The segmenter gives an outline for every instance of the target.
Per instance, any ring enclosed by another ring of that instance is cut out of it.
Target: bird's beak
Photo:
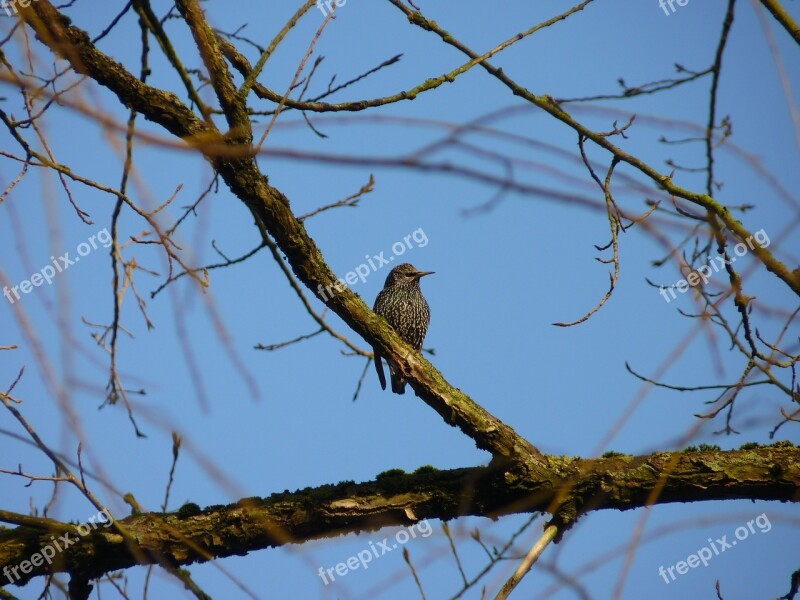
[[[416,274],[417,278],[419,278],[432,274],[436,273],[434,272],[428,272],[418,271]]]

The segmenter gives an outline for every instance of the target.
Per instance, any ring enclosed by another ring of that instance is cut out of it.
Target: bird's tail
[[[381,357],[374,348],[374,362],[375,366],[381,386],[382,390],[386,390],[386,381],[382,362]],[[392,379],[393,390],[394,388],[394,380]]]

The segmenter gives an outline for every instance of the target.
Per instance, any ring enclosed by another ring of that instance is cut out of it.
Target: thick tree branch
[[[138,551],[151,563],[164,562],[178,566],[275,547],[354,532],[371,531],[387,526],[408,525],[426,518],[447,520],[468,515],[489,517],[541,511],[555,513],[558,525],[568,527],[586,512],[607,509],[626,510],[655,504],[740,499],[800,502],[800,449],[785,441],[769,446],[732,451],[662,452],[644,456],[622,456],[593,459],[547,456],[551,469],[541,478],[532,478],[523,470],[505,470],[481,467],[442,471],[425,468],[414,474],[390,471],[373,481],[358,484],[349,482],[271,495],[266,498],[248,498],[231,505],[212,506],[203,510],[191,503],[174,513],[135,514],[119,521],[139,543]],[[139,564],[118,534],[97,528],[58,555],[51,566],[45,563],[22,574],[19,584],[52,572],[78,572],[89,578]],[[45,518],[40,528],[24,527],[0,531],[0,569],[17,566],[51,542],[50,535],[76,526],[64,523],[50,530]]]

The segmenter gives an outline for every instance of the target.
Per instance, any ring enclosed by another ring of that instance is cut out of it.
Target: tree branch
[[[616,456],[594,459],[546,456],[552,468],[541,478],[533,478],[524,470],[509,470],[481,467],[441,471],[429,468],[413,474],[389,471],[366,483],[349,482],[275,494],[265,498],[248,498],[231,505],[210,506],[202,511],[196,504],[185,504],[178,512],[135,514],[119,522],[138,542],[139,561],[117,533],[96,528],[63,551],[51,565],[34,566],[15,583],[23,585],[35,577],[60,571],[78,572],[90,578],[145,562],[184,565],[289,544],[400,525],[408,526],[420,520],[432,518],[447,520],[467,515],[493,518],[514,513],[553,512],[560,533],[587,512],[606,509],[625,510],[656,504],[741,499],[800,502],[800,449],[785,441],[768,446],[731,451],[661,452],[645,456]],[[0,569],[15,567],[51,543],[52,533],[77,526],[64,523],[50,529],[48,519],[42,519],[42,526],[0,530]]]
[[[800,44],[800,25],[797,24],[778,0],[761,0],[761,2],[764,6],[785,29],[795,41],[796,43]]]

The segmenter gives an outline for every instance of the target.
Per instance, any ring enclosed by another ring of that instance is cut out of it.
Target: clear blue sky
[[[641,227],[621,235],[622,277],[611,301],[584,325],[564,329],[551,323],[578,319],[606,293],[609,267],[594,260],[610,235],[600,193],[578,161],[575,133],[518,100],[480,69],[475,70],[414,100],[361,114],[308,116],[326,138],[318,138],[295,111],[282,114],[265,147],[272,153],[290,149],[345,157],[402,158],[446,137],[449,126],[473,122],[544,144],[535,146],[484,132],[471,132],[426,157],[505,177],[506,166],[475,151],[487,150],[517,159],[514,174],[522,182],[593,200],[594,205],[507,192],[487,211],[470,211],[494,197],[497,187],[459,177],[404,168],[323,163],[266,154],[259,163],[299,215],[357,192],[373,174],[377,184],[359,206],[319,214],[305,223],[328,262],[340,276],[417,230],[402,259],[437,273],[422,282],[433,313],[426,345],[444,376],[546,453],[591,457],[608,450],[639,454],[708,442],[733,449],[750,440],[765,443],[786,401],[764,386],[744,391],[737,402],[734,436],[714,435],[724,421],[697,422],[713,394],[652,390],[630,411],[643,386],[625,370],[625,363],[650,376],[678,351],[662,379],[677,385],[729,383],[741,376],[743,359],[703,333],[686,339],[696,323],[677,314],[698,309],[688,293],[667,304],[644,277],[668,286],[681,278],[674,264],[652,268],[666,251]],[[161,506],[171,458],[171,431],[185,437],[169,508],[191,501],[203,506],[345,480],[366,481],[385,469],[454,468],[485,464],[491,458],[412,395],[382,393],[371,368],[356,403],[351,400],[366,359],[342,355],[343,344],[323,335],[272,353],[252,349],[314,332],[316,327],[266,250],[240,265],[210,272],[211,287],[205,295],[185,278],[149,300],[167,274],[163,253],[140,245],[124,251],[158,276],[139,271],[134,281],[155,327],[149,332],[131,294],[124,299],[123,326],[134,335],[120,340],[119,367],[129,390],[146,389],[131,399],[146,439],[136,439],[122,405],[96,410],[103,400],[109,361],[89,336],[96,331],[81,322],[109,323],[112,312],[110,257],[101,244],[47,285],[35,288],[14,305],[0,297],[0,345],[18,344],[19,350],[1,353],[0,387],[6,388],[24,365],[25,374],[15,390],[24,415],[51,446],[73,457],[80,438],[61,410],[59,394],[79,418],[87,462],[151,511]],[[512,597],[566,599],[580,597],[633,599],[712,598],[719,578],[724,599],[774,598],[787,592],[790,573],[799,567],[796,507],[741,501],[653,507],[647,510],[591,513],[545,554]],[[733,139],[716,153],[721,202],[757,205],[741,218],[747,228],[766,231],[779,258],[796,261],[798,211],[753,169],[752,156],[795,198],[800,185],[798,131],[788,108],[800,95],[800,50],[770,18],[764,30],[751,3],[739,1],[720,82],[718,114],[733,119]],[[620,76],[630,85],[674,77],[675,62],[697,72],[711,65],[725,4],[692,0],[667,16],[656,1],[597,1],[570,19],[520,42],[493,60],[528,89],[561,98],[617,92]],[[228,573],[260,598],[418,598],[400,552],[390,553],[326,586],[317,574],[398,532],[395,528],[250,554],[190,568],[195,580],[215,599],[243,595]],[[389,95],[463,65],[464,57],[408,22],[390,3],[347,0],[320,39],[316,50],[325,56],[306,96],[322,92],[333,74],[340,83],[399,53],[402,61],[331,97],[334,102]],[[61,255],[109,227],[114,198],[75,184],[70,187],[94,224],[79,222],[56,178],[34,171],[0,207],[0,266],[9,283],[17,284]],[[639,115],[623,146],[667,174],[666,158],[691,167],[703,166],[703,146],[660,145],[659,137],[699,137],[707,120],[709,78],[660,95],[567,108],[596,131]],[[464,2],[419,4],[424,13],[479,53],[567,8],[566,2]],[[140,145],[130,195],[152,208],[183,187],[161,222],[169,226],[210,182],[210,168],[190,152]],[[259,243],[251,215],[223,186],[179,230],[178,238],[191,265],[218,262],[211,240],[229,257],[239,256]],[[53,110],[44,127],[57,157],[81,174],[116,187],[121,175],[120,138],[84,116]],[[244,33],[265,46],[300,3],[224,2],[203,2],[212,24],[228,32],[250,22]],[[406,544],[429,599],[448,598],[460,588],[460,577],[438,520],[430,533]],[[486,542],[500,546],[528,519],[523,515],[498,520],[466,518],[450,524],[468,577],[480,571],[487,558],[468,533],[477,527]],[[283,93],[323,16],[313,8],[268,63],[261,81]],[[657,572],[682,560],[763,513],[770,524],[667,585]],[[42,454],[8,435],[22,430],[5,411],[0,419],[0,468],[50,475],[51,466]],[[2,475],[0,507],[19,512],[46,505],[52,486]],[[131,14],[99,46],[138,74],[138,28]],[[747,277],[747,291],[790,312],[798,298],[761,269]],[[68,11],[74,22],[96,36],[111,20],[118,4],[84,0]],[[83,522],[98,511],[65,486],[49,516]],[[621,165],[617,200],[635,215],[658,191],[626,184],[622,176],[645,180]],[[77,93],[92,106],[125,120],[115,97],[86,84]],[[168,30],[188,67],[199,63],[181,22],[168,21]],[[152,84],[179,91],[180,84],[154,48]],[[385,268],[352,287],[371,305],[387,273]],[[129,511],[119,496],[95,482],[95,491],[119,518]],[[492,596],[517,564],[500,564],[483,582]],[[178,584],[159,574],[150,597],[178,597]],[[138,235],[147,225],[128,210],[119,225],[125,236]],[[702,192],[703,174],[677,173],[676,183]],[[0,107],[20,115],[17,93],[5,86]],[[687,233],[662,222],[653,226],[677,244]],[[774,339],[781,321],[761,318],[760,333]],[[0,183],[5,189],[18,170],[2,159]],[[333,316],[329,323],[363,349],[367,346]],[[145,569],[124,572],[136,597]],[[541,530],[537,523],[518,542],[525,553]],[[782,427],[777,438],[798,442],[797,424]],[[768,40],[773,39],[788,77],[783,83]],[[588,596],[557,582],[574,574]],[[13,593],[35,599],[42,581]],[[589,146],[589,154],[604,170],[609,157]],[[18,151],[4,129],[0,149]],[[630,415],[610,442],[603,442],[624,415]],[[784,2],[795,18],[800,18],[798,2]],[[480,585],[464,597],[480,598]],[[170,4],[153,2],[160,15]],[[2,16],[2,33],[13,22]]]

